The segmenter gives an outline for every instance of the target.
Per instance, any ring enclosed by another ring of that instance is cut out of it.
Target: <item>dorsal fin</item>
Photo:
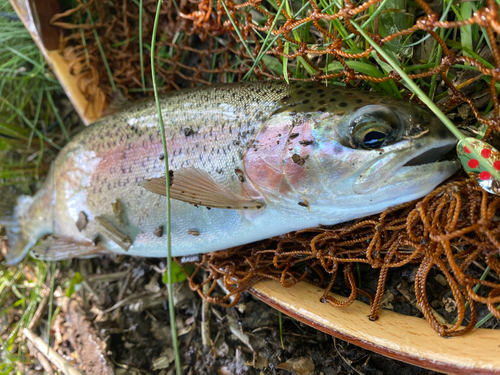
[[[170,190],[170,194],[171,198],[192,204],[216,208],[231,209],[260,209],[265,207],[265,202],[242,196],[217,183],[207,172],[198,168],[190,167],[180,169],[171,173]],[[143,180],[140,185],[150,192],[166,196],[166,182],[164,177]]]
[[[107,251],[98,244],[96,245],[91,241],[77,241],[70,237],[60,236],[54,236],[52,235],[37,243],[31,250],[31,255],[37,259],[47,261],[56,261],[79,257],[83,257],[99,253],[103,253]]]

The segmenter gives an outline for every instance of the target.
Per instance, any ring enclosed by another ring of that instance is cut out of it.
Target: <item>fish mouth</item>
[[[453,157],[457,158],[454,152],[453,152],[456,142],[452,143],[454,144],[445,145],[434,148],[427,150],[405,163],[402,167],[410,167],[423,165],[442,161],[449,160]]]
[[[363,170],[356,178],[353,185],[353,189],[356,194],[368,194],[382,187],[398,183],[406,178],[409,179],[422,178],[428,180],[438,181],[434,186],[452,175],[459,168],[453,151],[457,143],[456,139],[447,139],[422,148],[420,152],[415,156],[415,147],[408,148],[404,150],[398,150],[387,153],[370,166]],[[433,176],[426,176],[426,174],[432,174]]]

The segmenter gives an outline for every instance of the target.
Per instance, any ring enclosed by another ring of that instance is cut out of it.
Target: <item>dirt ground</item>
[[[63,307],[52,328],[52,345],[73,365],[89,374],[140,374],[144,373],[170,374],[174,372],[172,344],[166,296],[166,286],[161,280],[165,261],[125,257],[110,256],[88,260],[74,260],[58,271],[62,280],[77,270],[87,280],[69,301],[64,297],[59,300]],[[176,284],[174,297],[182,363],[184,374],[382,374],[390,373],[415,374],[429,374],[433,372],[381,356],[325,334],[281,314],[282,328],[280,335],[279,312],[246,293],[239,304],[232,308],[223,308],[217,305],[207,304],[190,290],[186,281]],[[398,275],[390,278],[388,291],[393,296],[386,299],[385,306],[399,312],[414,315],[421,314],[411,303],[414,299],[411,288],[412,268],[408,267]],[[363,272],[366,289],[370,289],[371,270],[365,268]],[[446,311],[445,304],[440,308],[436,290],[436,310]],[[446,292],[438,298],[446,300]],[[342,293],[342,288],[336,288],[337,292]]]

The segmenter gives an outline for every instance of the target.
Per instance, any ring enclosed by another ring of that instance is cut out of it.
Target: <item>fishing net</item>
[[[469,124],[483,124],[487,140],[492,130],[500,130],[498,91],[500,76],[499,29],[499,5],[493,0],[455,4],[450,1],[427,3],[421,0],[371,0],[357,4],[348,0],[333,2],[318,0],[288,2],[251,0],[247,1],[164,1],[161,9],[155,63],[162,91],[198,85],[242,80],[246,76],[261,79],[313,80],[355,86],[409,99],[413,96],[386,61],[361,37],[353,23],[362,25],[375,41],[398,60],[406,71],[451,118]],[[335,306],[346,307],[360,294],[370,297],[372,318],[376,320],[389,270],[411,263],[419,264],[415,280],[415,297],[425,317],[439,334],[445,336],[459,335],[471,330],[477,321],[475,304],[484,304],[495,317],[500,318],[496,305],[500,302],[499,263],[499,199],[482,191],[473,181],[461,178],[438,188],[421,200],[390,209],[379,215],[327,229],[316,228],[225,251],[203,255],[190,279],[191,287],[211,301],[230,306],[237,302],[240,294],[262,279],[274,279],[288,287],[303,279],[326,287],[323,300]],[[132,99],[151,94],[150,46],[157,1],[125,1],[78,0],[75,7],[53,17],[51,23],[65,30],[59,48],[79,77],[79,87],[93,107],[102,108],[110,102],[115,86]],[[457,306],[457,320],[448,326],[437,320],[428,301],[426,283],[431,269],[438,270],[446,279]],[[378,288],[373,296],[355,285],[355,263],[366,263],[379,270]],[[336,300],[330,292],[337,278],[343,278],[351,292],[346,301]],[[217,279],[222,279],[230,292],[226,297],[214,294]],[[485,264],[490,272],[477,278],[477,268]],[[209,273],[205,282],[199,282],[198,272],[203,269]],[[202,286],[210,283],[209,293],[202,293]]]

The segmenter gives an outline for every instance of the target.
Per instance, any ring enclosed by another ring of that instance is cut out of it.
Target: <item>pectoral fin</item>
[[[60,236],[50,236],[45,239],[38,242],[31,250],[31,255],[37,259],[47,261],[55,261],[68,259],[78,257],[83,257],[99,253],[103,253],[107,251],[99,245],[94,245],[93,241],[77,241],[70,237]]]
[[[170,189],[170,194],[171,198],[192,204],[216,208],[231,209],[262,209],[265,205],[264,201],[257,200],[242,196],[217,183],[206,171],[196,168],[191,167],[178,170],[171,174]],[[164,177],[145,180],[139,184],[150,192],[166,196],[166,182]]]

